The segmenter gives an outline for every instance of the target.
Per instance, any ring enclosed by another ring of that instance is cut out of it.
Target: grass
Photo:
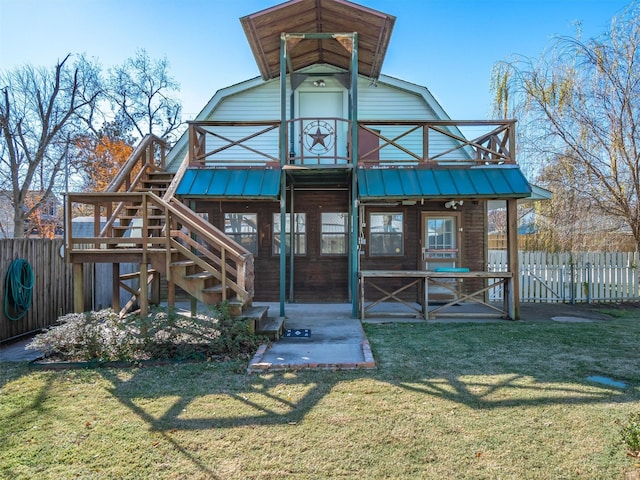
[[[31,370],[27,364],[0,364],[0,476],[13,479],[101,479],[122,478],[235,479],[382,478],[405,479],[635,479],[640,471],[626,452],[620,436],[621,422],[640,409],[640,319],[630,311],[617,314],[612,320],[593,323],[389,324],[365,326],[379,368],[375,371],[309,371],[245,375],[246,363],[238,361],[181,364],[144,368],[49,371]],[[629,387],[621,390],[586,381],[588,375],[602,375],[626,382]]]

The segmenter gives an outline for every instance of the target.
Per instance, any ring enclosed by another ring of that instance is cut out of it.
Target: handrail
[[[102,205],[115,203],[122,205],[129,203],[154,206],[165,216],[163,230],[153,232],[144,217],[142,225],[129,226],[129,234],[139,229],[139,235],[123,237],[115,235],[113,231],[116,211],[112,210],[107,221],[111,228],[103,228],[99,237],[81,238],[70,236],[68,251],[70,255],[87,249],[75,249],[77,243],[89,243],[94,244],[93,248],[104,251],[116,249],[124,253],[128,250],[142,251],[143,255],[151,248],[160,249],[169,257],[172,249],[177,249],[185,256],[213,275],[234,291],[241,299],[249,299],[254,293],[251,275],[253,268],[253,254],[207,222],[190,209],[174,198],[167,201],[150,192],[100,192],[98,193],[71,193],[66,197],[70,207],[72,203],[89,203],[98,208]],[[195,235],[204,245],[191,240],[189,234]],[[179,224],[186,231],[181,234],[175,233]],[[187,248],[175,239],[190,239],[183,243],[192,248]],[[228,275],[235,276],[235,281],[231,280]],[[227,294],[223,287],[223,297]],[[213,252],[219,252],[219,257]]]
[[[306,118],[288,119],[284,138],[288,154],[286,159],[280,159],[278,144],[280,136],[276,139],[273,133],[281,124],[276,121],[189,121],[189,161],[193,166],[206,167],[252,166],[269,167],[274,164],[317,165],[337,165],[359,163],[365,165],[437,167],[441,165],[457,165],[461,166],[515,164],[515,120],[380,120],[372,119],[358,120],[358,159],[352,147],[351,122],[338,117]],[[315,120],[319,129],[304,130],[308,124],[314,125]]]
[[[187,151],[178,169],[173,176],[172,180],[163,196],[163,200],[168,201],[174,196],[181,181],[184,175],[188,168],[189,164],[189,155]]]
[[[134,170],[136,164],[140,163],[140,171],[142,172],[149,168],[164,167],[165,151],[168,146],[164,140],[152,134],[147,134],[136,147],[116,176],[107,187],[106,191],[114,192],[119,190],[129,179],[129,185],[127,185],[127,191],[131,191],[135,187],[141,176],[139,173],[132,183],[130,177]],[[155,143],[159,146],[161,155],[160,162],[156,163],[154,159],[152,147],[155,147]]]
[[[124,184],[127,192],[131,192],[136,188],[148,171],[160,167],[164,167],[165,151],[168,145],[164,140],[152,134],[147,134],[134,150],[118,173],[106,188],[106,192],[118,192]],[[101,235],[106,235],[106,232],[110,230],[124,207],[124,202],[117,205],[109,219],[101,231]],[[156,145],[160,146],[160,161],[156,163],[154,155]],[[136,173],[132,181],[131,177],[132,173]],[[139,171],[135,170],[139,163]]]

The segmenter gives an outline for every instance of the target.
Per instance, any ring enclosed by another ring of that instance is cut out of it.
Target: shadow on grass
[[[125,375],[117,370],[107,369],[99,371],[111,384],[110,393],[168,442],[197,468],[211,478],[217,478],[214,470],[172,432],[299,424],[338,387],[349,382],[349,395],[360,396],[361,401],[375,412],[371,392],[398,389],[407,393],[406,405],[418,405],[424,397],[482,410],[518,407],[638,402],[640,398],[640,359],[637,353],[638,326],[628,320],[580,325],[505,323],[486,325],[459,324],[455,325],[415,324],[367,326],[367,335],[379,366],[378,370],[281,372],[256,375],[241,374],[246,365],[202,363],[137,369]],[[628,382],[628,388],[618,389],[589,382],[586,377],[593,374],[610,375]],[[340,399],[333,397],[327,404],[339,405]]]

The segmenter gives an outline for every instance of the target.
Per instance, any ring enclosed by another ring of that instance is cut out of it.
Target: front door
[[[459,261],[460,257],[458,235],[458,215],[442,215],[431,213],[423,213],[422,218],[422,243],[423,247],[422,264],[424,270],[434,270],[438,268],[454,268],[459,266]]]
[[[299,111],[298,116],[303,119],[300,127],[302,131],[297,134],[298,141],[297,152],[305,164],[337,164],[346,163],[348,122],[342,121],[345,117],[343,97],[344,93],[340,90],[317,90],[311,91],[301,91],[299,95]]]
[[[422,262],[423,270],[429,270],[433,271],[440,268],[455,268],[460,266],[459,231],[458,227],[459,219],[459,214],[452,214],[422,213]],[[453,283],[455,279],[450,281],[440,281],[444,286],[430,285],[430,298],[437,300],[449,300],[452,296]]]

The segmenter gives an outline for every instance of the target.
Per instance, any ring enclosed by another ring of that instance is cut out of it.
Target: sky
[[[240,17],[280,4],[283,0],[0,0],[0,70],[11,70],[26,64],[50,68],[69,53],[85,55],[98,60],[105,72],[135,55],[136,50],[143,49],[154,59],[168,58],[171,76],[180,83],[181,89],[177,95],[183,105],[184,120],[193,119],[219,89],[259,76],[259,72],[239,21]],[[490,78],[493,64],[517,54],[537,58],[556,35],[575,35],[579,23],[583,38],[598,36],[608,30],[612,17],[621,13],[631,0],[356,0],[358,4],[396,16],[396,21],[382,70],[384,74],[427,87],[453,120],[479,120],[487,118],[491,110]]]

